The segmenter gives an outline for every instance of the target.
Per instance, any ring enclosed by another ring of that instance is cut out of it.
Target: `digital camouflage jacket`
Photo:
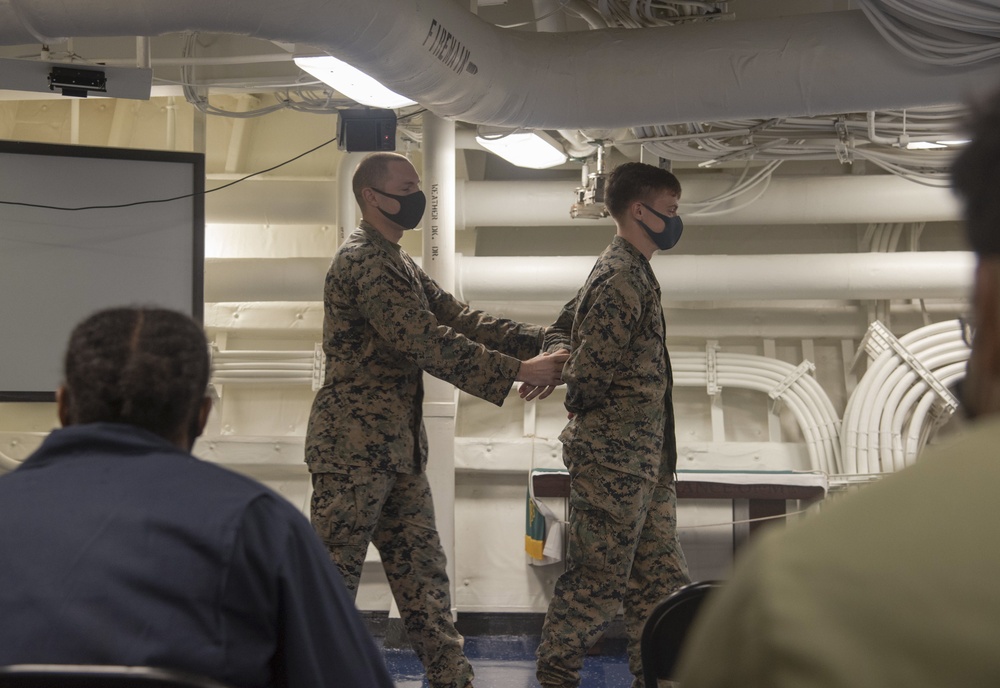
[[[672,372],[665,342],[665,326],[658,282],[645,255],[618,235],[598,259],[587,280],[575,298],[566,304],[545,338],[545,351],[567,346],[572,352],[562,374],[567,386],[566,408],[575,415],[559,437],[572,456],[587,456],[598,463],[626,473],[656,480],[662,470],[675,471],[677,455],[672,402]]]
[[[504,402],[523,360],[540,353],[545,328],[499,318],[471,309],[438,286],[399,246],[385,239],[375,228],[363,221],[336,253],[325,281],[323,347],[326,359],[325,382],[314,400],[306,440],[306,461],[314,473],[345,466],[365,466],[373,469],[411,473],[423,471],[427,458],[427,442],[422,420],[422,370],[499,406]]]

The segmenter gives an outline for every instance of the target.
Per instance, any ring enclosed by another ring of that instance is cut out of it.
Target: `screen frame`
[[[190,187],[179,194],[150,188],[149,200],[156,201],[160,199],[177,197],[190,198],[192,211],[191,220],[191,248],[192,301],[188,315],[202,325],[204,320],[204,273],[205,267],[204,252],[205,230],[205,156],[201,153],[145,149],[134,149],[0,140],[0,156],[13,155],[49,156],[54,162],[59,158],[81,158],[178,164],[186,164],[191,168]],[[0,390],[0,402],[55,402],[55,390]],[[4,205],[0,203],[0,222],[2,222]],[[72,202],[65,205],[76,207]],[[0,199],[4,195],[0,189]],[[110,304],[106,307],[123,304]]]

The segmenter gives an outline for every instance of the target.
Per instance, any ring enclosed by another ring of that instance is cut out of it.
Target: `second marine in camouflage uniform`
[[[545,328],[497,318],[472,310],[443,290],[397,244],[404,228],[371,214],[372,203],[362,205],[380,228],[365,220],[336,253],[326,279],[323,348],[326,356],[326,381],[314,400],[306,440],[306,460],[313,475],[312,521],[351,590],[356,593],[369,541],[376,546],[413,647],[423,663],[431,686],[462,688],[472,680],[473,672],[452,621],[446,558],[437,531],[426,473],[428,443],[422,421],[423,375],[425,371],[499,406],[516,380],[538,360],[550,372],[544,377],[556,383],[561,364],[553,365],[538,355],[536,361],[523,361],[540,353]],[[417,193],[420,178],[405,157],[376,153],[357,168],[355,194],[358,195],[358,178],[373,162],[385,168],[378,197],[401,198],[393,193]]]
[[[676,534],[676,495],[673,477],[677,457],[672,400],[672,375],[664,338],[665,330],[659,286],[646,255],[619,234],[602,254],[576,298],[564,307],[546,342],[546,350],[568,345],[572,352],[562,374],[567,386],[566,406],[572,417],[560,437],[571,483],[567,570],[559,578],[548,610],[539,647],[537,675],[542,686],[576,686],[586,650],[597,641],[623,602],[629,645],[630,669],[641,686],[639,648],[642,626],[655,603],[689,581],[686,562]]]

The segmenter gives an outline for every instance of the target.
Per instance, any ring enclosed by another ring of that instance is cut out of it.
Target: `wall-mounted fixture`
[[[113,67],[99,64],[73,63],[60,63],[44,60],[12,59],[0,58],[0,89],[17,91],[54,92],[66,96],[86,97],[90,96],[148,100],[150,96],[152,80],[152,70],[148,68]]]
[[[599,219],[606,217],[610,214],[605,205],[605,193],[607,178],[605,171],[605,149],[604,142],[600,142],[597,146],[596,153],[596,172],[589,172],[589,165],[585,164],[582,169],[582,186],[576,189],[577,197],[570,210],[570,218]]]
[[[415,102],[387,88],[373,78],[349,64],[329,55],[295,56],[294,63],[301,69],[327,84],[343,95],[361,104],[376,107],[392,109],[415,105]]]
[[[338,149],[350,152],[395,151],[396,147],[396,129],[397,119],[393,110],[376,108],[342,109],[338,115]]]

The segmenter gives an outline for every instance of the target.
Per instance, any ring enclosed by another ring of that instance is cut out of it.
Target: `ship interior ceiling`
[[[396,150],[412,157],[432,202],[422,230],[405,234],[402,247],[465,302],[496,314],[547,325],[579,287],[615,230],[599,199],[604,175],[622,161],[668,165],[682,182],[683,239],[651,261],[663,293],[669,348],[674,367],[680,474],[811,476],[835,497],[914,463],[925,446],[961,429],[954,389],[969,354],[958,319],[966,312],[973,265],[947,171],[961,145],[968,101],[1000,78],[1000,8],[972,0],[479,0],[360,0],[240,3],[240,16],[219,0],[79,0],[0,0],[0,140],[205,153],[205,319],[213,349],[215,409],[195,453],[261,479],[307,511],[310,485],[303,459],[305,429],[319,374],[323,281],[331,256],[358,219],[348,177],[362,154],[338,149],[338,112],[362,106],[296,66],[295,56],[327,54],[342,58],[415,103],[394,108]],[[501,409],[447,386],[428,385],[432,481],[459,612],[544,612],[561,565],[527,566],[524,550],[525,495],[529,470],[562,467],[558,436],[566,419],[561,388],[546,400],[524,404],[513,390]],[[728,576],[742,518],[725,499],[681,499],[679,525],[694,579]],[[152,72],[149,97],[66,97],[46,89],[17,90],[8,82],[20,66],[44,61]],[[0,472],[18,466],[56,422],[49,403],[0,404]],[[545,169],[520,167],[483,148],[489,142],[535,131],[554,144],[563,161]],[[391,596],[373,551],[358,596],[362,610],[390,610]],[[790,514],[823,507],[789,501]],[[545,498],[562,514],[562,499]]]

